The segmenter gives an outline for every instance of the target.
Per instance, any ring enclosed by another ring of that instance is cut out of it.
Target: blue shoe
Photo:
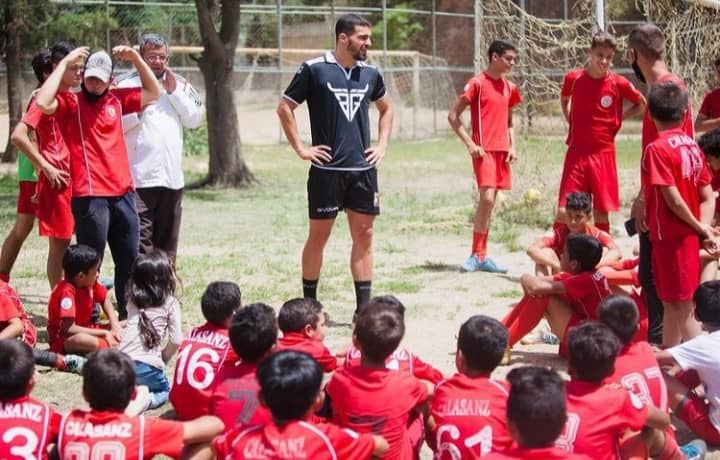
[[[491,258],[485,258],[482,262],[476,254],[472,254],[462,266],[462,271],[466,272],[481,271],[492,273],[507,273],[508,269],[504,267],[497,265]]]
[[[689,443],[684,445],[680,447],[681,452],[683,453],[686,460],[701,460],[705,458],[707,451],[707,445],[703,440],[699,439],[695,439]]]
[[[101,285],[103,285],[107,290],[111,290],[114,286],[114,280],[111,278],[101,278],[98,280]]]

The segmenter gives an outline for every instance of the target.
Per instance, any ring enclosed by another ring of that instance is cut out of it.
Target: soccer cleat
[[[490,258],[485,258],[482,262],[476,254],[472,254],[462,266],[462,271],[467,272],[482,271],[492,273],[505,273],[509,270],[507,268],[498,265]]]
[[[87,361],[85,357],[77,355],[68,354],[63,356],[64,367],[63,371],[68,372],[74,373],[81,374],[84,366]]]
[[[683,453],[686,460],[702,460],[705,458],[707,451],[707,444],[703,440],[699,439],[695,439],[689,443],[684,445],[680,447],[681,452]]]
[[[141,414],[148,409],[152,401],[151,395],[148,387],[144,385],[136,386],[136,395],[134,399],[130,401],[128,405],[125,410],[125,414],[130,417],[134,417]]]

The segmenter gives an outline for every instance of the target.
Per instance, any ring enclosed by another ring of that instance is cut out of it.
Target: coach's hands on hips
[[[637,197],[634,201],[631,210],[631,217],[635,219],[635,223],[637,231],[644,233],[648,231],[646,220],[645,204],[643,199],[641,197]]]
[[[386,146],[385,146],[379,144],[374,147],[370,147],[364,151],[366,158],[367,162],[372,166],[378,167],[383,160],[386,153]]]
[[[119,45],[112,48],[112,55],[116,58],[120,60],[135,63],[142,59],[139,53],[133,48],[129,46],[123,45]]]
[[[480,146],[474,143],[475,142],[470,142],[472,143],[466,145],[468,152],[468,154],[472,157],[483,157],[485,154],[484,149]]]
[[[301,147],[299,151],[297,151],[298,156],[302,159],[317,164],[321,165],[328,162],[332,161],[331,151],[331,147],[324,145],[318,145],[314,146],[306,147]]]

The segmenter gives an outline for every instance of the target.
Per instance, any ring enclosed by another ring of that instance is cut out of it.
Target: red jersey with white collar
[[[306,353],[313,357],[320,365],[324,372],[333,372],[337,367],[337,356],[326,347],[322,341],[311,339],[300,333],[284,333],[282,338],[278,340],[276,349],[277,351],[289,349]]]
[[[442,373],[403,347],[398,347],[385,361],[386,369],[410,373],[418,379],[426,380],[436,384],[440,382],[443,378]],[[352,345],[348,350],[345,358],[344,367],[349,368],[361,366],[361,351]]]
[[[34,130],[39,152],[51,165],[60,170],[69,172],[70,168],[69,150],[62,136],[60,127],[57,121],[57,117],[44,114],[35,103],[35,94],[34,92],[27,111],[23,116],[22,122]]]
[[[485,72],[481,72],[469,80],[465,86],[462,95],[469,103],[471,111],[472,137],[474,142],[488,152],[508,152],[510,146],[508,121],[512,108],[521,102],[521,96],[517,86],[504,78],[494,79]]]
[[[48,445],[55,442],[60,428],[61,415],[46,404],[27,396],[7,401],[0,401],[0,452],[0,458],[4,460],[44,459],[48,458],[46,450]]]
[[[649,112],[649,108],[646,108],[642,124],[642,148],[645,152],[646,147],[658,137],[658,132]],[[692,116],[692,105],[689,100],[687,110],[684,116],[682,127],[681,126],[682,131],[690,137],[694,138],[694,126]],[[664,82],[674,82],[683,89],[688,90],[683,80],[679,76],[669,73],[660,77],[657,81],[657,83]]]

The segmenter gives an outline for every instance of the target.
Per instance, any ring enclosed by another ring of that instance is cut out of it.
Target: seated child
[[[698,143],[707,161],[707,164],[712,174],[711,185],[713,191],[716,195],[713,220],[711,224],[717,228],[720,224],[720,198],[717,194],[720,189],[720,128],[716,128],[704,134],[699,138]],[[701,263],[701,282],[713,280],[717,278],[718,270],[718,260],[720,257],[720,251],[713,254],[708,253],[705,249],[701,249],[700,253]]]
[[[549,277],[536,276],[525,274],[521,277],[521,284],[525,293],[522,299],[502,321],[508,330],[508,351],[502,363],[507,364],[510,359],[509,350],[536,326],[546,313],[552,332],[560,338],[560,354],[567,357],[567,331],[573,326],[589,319],[596,319],[596,310],[599,303],[611,293],[607,279],[595,269],[602,256],[602,245],[595,237],[582,234],[572,234],[567,237],[565,248],[561,256],[562,273]]]
[[[64,278],[53,289],[48,305],[48,337],[51,351],[58,353],[86,353],[117,346],[122,336],[122,329],[114,309],[107,295],[107,289],[97,281],[100,258],[96,251],[89,246],[77,244],[68,247],[63,257],[63,266]],[[99,302],[109,320],[109,329],[91,321],[94,302]]]
[[[0,459],[17,459],[24,458],[47,459],[47,446],[55,442],[60,428],[61,415],[56,412],[48,405],[29,396],[35,384],[35,368],[32,350],[27,344],[15,339],[2,339],[0,343],[0,415]]]
[[[37,334],[36,328],[29,319],[25,311],[19,296],[15,290],[8,282],[0,280],[0,339],[18,338],[31,347],[35,346]]]
[[[90,410],[74,410],[63,417],[57,444],[60,459],[89,458],[122,458],[126,460],[143,460],[161,454],[175,458],[179,457],[184,445],[208,443],[222,431],[222,423],[215,417],[207,415],[186,423],[144,416],[130,417],[123,413],[136,391],[134,365],[128,356],[114,349],[105,349],[90,355],[83,369],[83,396],[90,406]]]
[[[527,250],[527,254],[536,264],[535,274],[548,276],[562,271],[560,259],[568,235],[575,234],[583,234],[597,238],[606,252],[598,263],[598,267],[611,264],[620,260],[622,255],[620,250],[609,234],[595,227],[589,223],[592,216],[591,196],[587,193],[573,192],[568,195],[566,207],[567,213],[566,224],[559,224],[555,229],[533,243]]]
[[[132,358],[135,364],[136,382],[138,386],[147,387],[142,389],[144,397],[137,399],[133,412],[139,413],[145,410],[159,407],[167,402],[170,387],[165,371],[165,365],[174,355],[182,341],[181,311],[179,302],[175,297],[176,277],[172,262],[162,250],[154,249],[147,254],[140,254],[135,260],[131,268],[130,277],[126,291],[127,302],[126,306],[128,315],[126,328],[118,349]],[[167,336],[167,343],[161,347],[163,341]]]
[[[322,404],[324,394],[321,390],[323,371],[317,362],[305,353],[292,350],[284,350],[275,353],[263,361],[257,372],[260,389],[260,403],[270,409],[273,418],[264,424],[247,427],[235,427],[226,434],[215,439],[213,446],[217,458],[233,459],[258,458],[276,459],[287,458],[362,460],[381,455],[388,449],[387,442],[381,437],[368,434],[359,434],[328,423],[311,424],[306,421]]]
[[[338,360],[336,355],[327,348],[323,343],[326,331],[325,318],[323,311],[323,305],[315,299],[307,298],[295,298],[284,303],[278,314],[278,327],[283,333],[283,337],[278,340],[277,350],[292,349],[305,352],[312,356],[321,366],[324,372],[332,372],[338,367]]]
[[[428,443],[435,453],[435,458],[439,460],[447,459],[470,460],[477,459],[495,451],[503,451],[510,447],[512,440],[508,433],[505,418],[508,390],[505,382],[492,379],[491,374],[500,362],[507,346],[507,331],[497,320],[483,315],[476,315],[468,319],[459,329],[455,362],[458,373],[436,385],[431,406],[431,422],[432,432],[427,436]]]
[[[169,398],[179,420],[188,420],[210,413],[210,399],[212,392],[212,385],[219,370],[225,365],[234,366],[237,360],[237,356],[231,346],[228,334],[228,329],[233,313],[241,307],[241,292],[237,283],[226,281],[214,281],[207,286],[201,298],[201,309],[206,323],[191,330],[182,341],[179,349]]]
[[[389,442],[389,450],[380,458],[392,460],[412,458],[423,439],[419,432],[416,439],[411,438],[408,428],[420,410],[427,411],[428,392],[424,384],[408,373],[388,370],[385,363],[387,359],[399,345],[404,335],[404,326],[401,316],[395,311],[389,309],[369,308],[357,316],[353,336],[353,343],[362,352],[360,367],[340,368],[334,373],[327,385],[326,392],[329,398],[333,422],[362,433],[380,434]]]
[[[554,443],[564,430],[567,421],[565,385],[557,371],[543,367],[528,366],[511,370],[507,376],[510,387],[506,414],[507,428],[517,445],[507,451],[492,453],[481,458],[489,460],[508,460],[512,459],[533,460],[590,460],[590,457],[580,454],[568,452],[555,446]]]
[[[240,360],[232,366],[224,366],[219,372],[213,384],[210,402],[210,413],[217,416],[223,421],[226,432],[236,426],[244,426],[266,423],[271,417],[267,408],[259,404],[258,397],[259,388],[256,376],[258,364],[273,352],[277,341],[277,328],[274,310],[270,306],[260,303],[254,303],[236,311],[231,320],[229,328],[229,336],[232,347]]]
[[[653,406],[643,403],[637,396],[623,388],[604,385],[605,380],[613,374],[615,359],[620,349],[620,342],[608,327],[593,320],[571,328],[568,335],[569,360],[568,365],[568,372],[571,378],[566,387],[567,399],[567,421],[565,430],[556,442],[556,446],[571,452],[585,454],[596,460],[613,460],[618,459],[619,444],[628,431],[636,432],[647,426],[663,431],[671,424],[668,413]]]

